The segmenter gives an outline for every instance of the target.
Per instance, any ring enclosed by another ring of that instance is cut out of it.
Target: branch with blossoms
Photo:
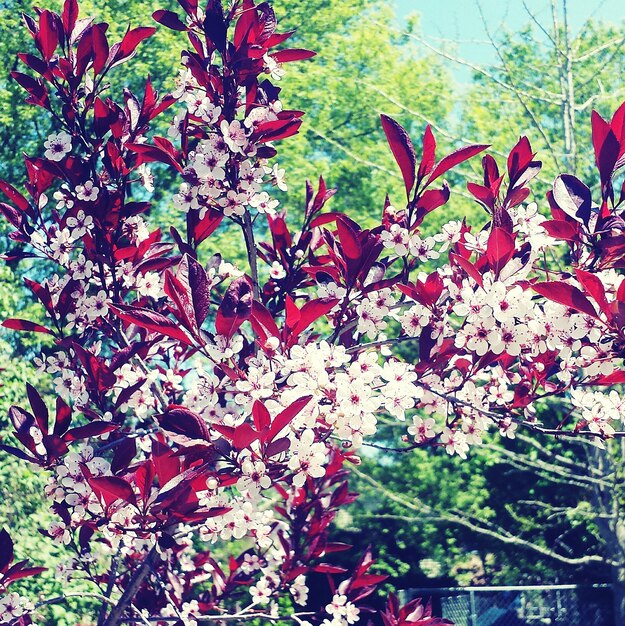
[[[353,501],[346,467],[358,464],[363,445],[380,446],[379,419],[401,425],[408,446],[440,446],[462,457],[493,426],[510,438],[519,424],[545,434],[603,439],[616,436],[622,408],[625,286],[618,272],[625,256],[620,211],[611,180],[625,161],[624,106],[609,123],[593,115],[593,138],[601,180],[601,204],[594,204],[587,186],[569,174],[558,177],[548,198],[553,218],[547,221],[527,199],[540,166],[525,137],[511,150],[503,174],[492,156],[483,157],[484,180],[467,188],[490,216],[479,231],[464,222],[449,222],[433,237],[420,230],[429,213],[447,204],[451,191],[443,176],[488,147],[471,144],[439,159],[432,130],[425,128],[420,157],[405,130],[386,115],[381,122],[405,186],[406,201],[396,208],[387,197],[379,225],[367,230],[341,211],[325,210],[336,190],[308,182],[299,228],[293,227],[276,193],[287,188],[274,144],[298,132],[303,113],[283,108],[278,87],[286,63],[313,58],[311,51],[283,47],[291,33],[279,33],[271,6],[243,0],[224,10],[220,1],[180,0],[184,16],[161,9],[152,17],[164,26],[187,34],[176,91],[160,99],[148,79],[141,97],[126,89],[118,102],[108,92],[108,74],[131,57],[155,27],[130,28],[119,43],[108,42],[107,25],[79,18],[76,0],[66,0],[61,14],[39,9],[25,20],[38,52],[19,55],[30,73],[12,72],[32,103],[52,116],[58,128],[44,143],[41,156],[26,156],[24,191],[0,181],[0,210],[13,228],[7,261],[30,260],[34,278],[24,282],[42,308],[41,321],[5,319],[5,328],[48,335],[51,341],[37,363],[54,381],[53,399],[27,384],[28,408],[10,408],[14,439],[0,448],[47,474],[46,496],[56,519],[45,532],[73,555],[61,568],[68,580],[82,570],[103,600],[96,619],[99,626],[133,623],[179,624],[250,619],[289,619],[302,626],[342,626],[358,622],[369,610],[365,602],[385,577],[370,572],[374,562],[367,551],[350,571],[332,563],[332,554],[349,548],[330,540],[336,512]],[[172,169],[180,180],[170,208],[185,216],[185,228],[150,227],[153,162]],[[442,623],[419,601],[400,607],[393,596],[381,618],[387,626]],[[241,268],[210,251],[210,236],[227,228],[239,237],[248,263]],[[0,601],[0,623],[29,625],[39,609],[13,592]],[[566,398],[577,408],[563,424],[538,424],[535,405],[551,398]],[[0,540],[11,549],[0,561],[0,589],[39,570],[13,561],[13,543],[5,531]],[[153,124],[173,107],[177,108],[166,137],[154,135]],[[325,580],[325,598],[309,595],[310,584]],[[402,342],[415,347],[408,360],[392,350]],[[544,266],[549,254],[560,260],[560,268]],[[439,268],[424,273],[424,263],[434,261]]]

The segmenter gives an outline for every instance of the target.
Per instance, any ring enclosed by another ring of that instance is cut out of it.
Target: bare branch
[[[523,0],[523,6],[526,12],[532,21],[543,33],[549,40],[552,44],[554,48],[559,54],[564,55],[564,53],[561,49],[558,41],[554,37],[543,25],[537,18],[533,12],[529,8],[525,0]]]
[[[573,484],[586,489],[593,485],[608,486],[607,481],[582,474],[577,474],[564,467],[528,457],[502,447],[488,444],[482,444],[486,449],[493,451],[506,458],[506,462],[512,464],[514,467],[525,470],[530,469],[538,473],[549,481],[565,484]]]
[[[307,130],[331,145],[332,145],[346,154],[355,161],[361,164],[384,172],[392,177],[400,179],[400,175],[393,171],[376,163],[364,159],[353,152],[348,148],[342,144],[319,131],[310,127]]]
[[[517,545],[570,565],[579,565],[591,563],[604,563],[615,564],[614,562],[599,555],[588,555],[581,557],[568,557],[545,547],[512,534],[486,520],[471,519],[463,512],[456,512],[452,513],[436,511],[417,498],[406,499],[390,491],[378,481],[355,468],[351,470],[362,479],[367,482],[388,499],[404,507],[408,510],[416,512],[419,516],[384,514],[374,514],[370,516],[379,519],[394,519],[414,523],[423,521],[425,516],[430,520],[435,520],[462,526],[480,534],[488,536],[509,545]]]
[[[140,566],[136,570],[118,602],[114,606],[102,626],[117,626],[119,623],[127,607],[131,604],[143,581],[149,574],[158,556],[156,545],[150,551]]]
[[[450,61],[468,68],[472,70],[498,85],[503,89],[516,94],[518,90],[518,87],[510,85],[482,66],[477,65],[459,57],[453,55],[430,44],[428,41],[414,33],[401,33],[407,36],[414,39],[431,51],[443,58]],[[527,84],[525,86],[538,92],[546,95],[536,95],[528,92],[524,94],[530,99],[544,103],[554,104],[556,105],[560,104],[559,95],[548,91],[535,85]]]
[[[502,64],[502,66],[510,82],[507,87],[514,92],[517,99],[529,117],[533,125],[543,139],[547,148],[551,155],[557,168],[560,168],[557,152],[542,125],[526,101],[526,98],[535,99],[536,98],[518,88],[515,83],[515,78],[506,61],[505,58],[490,32],[481,6],[478,1],[478,6],[485,31]],[[550,101],[550,103],[560,105],[562,104],[562,96],[555,101]]]

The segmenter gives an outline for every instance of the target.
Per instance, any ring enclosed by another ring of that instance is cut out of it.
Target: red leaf
[[[67,403],[60,397],[57,397],[56,402],[56,411],[55,424],[53,430],[53,434],[57,436],[63,435],[67,430],[71,422],[71,410]]]
[[[122,500],[127,503],[136,505],[136,498],[133,490],[130,484],[125,480],[121,478],[113,476],[103,476],[99,477],[87,476],[87,481],[92,488],[96,495],[104,504],[106,508],[118,500]]]
[[[423,147],[421,162],[419,166],[418,177],[420,181],[431,172],[434,166],[435,161],[436,141],[429,124],[426,127],[423,137],[422,143]]]
[[[255,401],[252,409],[252,413],[255,427],[257,431],[261,431],[269,427],[271,423],[271,417],[269,412],[263,403],[259,401]]]
[[[263,435],[263,443],[269,443],[287,426],[291,423],[291,422],[311,400],[312,396],[304,396],[294,402],[275,417],[268,430]]]
[[[223,335],[229,338],[236,332],[243,322],[249,318],[251,314],[253,300],[251,283],[247,277],[242,277],[233,281],[228,288],[225,294],[216,316],[215,326],[218,334]]]
[[[36,389],[28,383],[26,384],[28,399],[38,426],[42,433],[47,434],[48,430],[49,415],[47,407]]]
[[[2,322],[3,327],[14,330],[30,332],[36,332],[48,334],[55,334],[51,330],[39,324],[26,320],[11,318]]]
[[[577,279],[583,286],[585,291],[592,296],[595,301],[599,304],[600,308],[609,318],[611,317],[609,304],[606,298],[605,289],[601,279],[595,275],[589,272],[577,268],[575,271]]]
[[[488,145],[481,145],[471,145],[463,147],[446,156],[437,164],[427,180],[427,187],[435,180],[452,168],[478,154],[488,148]]]
[[[284,49],[270,55],[274,58],[277,63],[283,63],[302,60],[311,58],[316,56],[316,52],[311,51],[303,49]]]
[[[311,568],[313,572],[328,574],[341,574],[346,572],[347,570],[341,567],[328,564],[322,563]]]
[[[568,241],[573,241],[577,236],[579,231],[577,226],[565,220],[553,219],[555,220],[549,220],[542,222],[542,226],[551,237]]]
[[[162,488],[180,473],[180,462],[171,449],[159,441],[154,441],[152,445],[153,454],[152,459],[155,465],[155,470],[159,483]]]
[[[128,31],[127,31],[121,43],[118,51],[116,55],[116,60],[128,57],[133,54],[139,44],[144,40],[152,36],[157,29],[154,27],[139,27]]]
[[[7,586],[10,583],[29,577],[35,576],[47,570],[47,568],[43,567],[20,567],[16,570],[17,564],[8,571],[4,582]],[[26,563],[23,560],[22,564]]]
[[[533,284],[532,287],[536,292],[548,299],[580,312],[585,313],[596,318],[597,314],[594,307],[584,294],[576,287],[560,281],[545,281],[547,282]]]
[[[20,193],[11,185],[5,181],[0,180],[0,191],[6,195],[11,202],[17,206],[20,210],[24,211],[28,209],[30,205],[27,199]]]
[[[139,155],[139,165],[145,162],[158,161],[172,166],[180,172],[182,172],[182,167],[177,161],[174,155],[162,148],[158,146],[149,145],[137,143],[127,143],[126,148],[133,151]]]
[[[111,472],[114,474],[123,473],[128,467],[135,457],[137,449],[135,438],[124,438],[116,445],[111,464]]]
[[[317,227],[330,223],[337,221],[343,214],[338,212],[328,212],[330,213],[325,213],[318,216],[311,222],[310,227],[311,229]]]
[[[48,92],[40,79],[36,79],[28,75],[15,71],[10,72],[10,76],[28,92],[30,96],[25,100],[29,103],[47,108],[49,108]]]
[[[233,446],[238,450],[242,450],[249,447],[253,442],[259,439],[260,433],[253,428],[250,424],[244,423],[234,429],[232,440]]]
[[[611,120],[610,127],[621,144],[620,155],[622,155],[625,151],[625,102],[623,102],[614,114]]]
[[[591,215],[592,203],[592,197],[590,189],[581,181],[573,175],[563,174],[556,178],[553,184],[553,199],[561,210],[574,219],[578,221],[582,221],[587,225]]]
[[[254,331],[262,343],[264,344],[269,337],[280,337],[280,332],[271,313],[261,303],[254,301],[252,305],[252,309],[250,317],[250,322]]]
[[[65,0],[62,15],[62,23],[68,39],[72,33],[78,17],[79,9],[77,0]]]
[[[266,143],[272,141],[277,141],[295,135],[298,131],[303,121],[298,118],[291,118],[289,119],[278,119],[278,120],[262,122],[256,129],[255,136],[260,143]]]
[[[175,316],[192,334],[197,335],[198,331],[198,325],[195,318],[195,313],[191,297],[190,290],[177,279],[170,270],[165,270],[164,289],[166,294],[175,304],[176,310],[172,310]]]
[[[361,258],[362,254],[362,247],[358,235],[358,234],[348,220],[338,218],[336,223],[337,227],[339,240],[343,251],[346,257],[351,260],[357,260]]]
[[[183,285],[188,285],[191,294],[195,317],[198,327],[202,325],[206,318],[210,309],[210,282],[203,266],[194,258],[186,254],[183,258],[178,267],[176,276]]]
[[[366,574],[357,578],[355,581],[350,584],[350,590],[354,590],[370,586],[377,585],[382,582],[388,579],[387,575]]]
[[[514,238],[505,230],[499,227],[494,227],[489,236],[486,254],[489,263],[497,274],[506,264],[512,256],[515,250]]]
[[[163,429],[172,432],[183,435],[192,439],[202,439],[210,442],[210,435],[208,427],[204,419],[186,407],[171,404],[163,414],[157,416],[159,423]]]
[[[194,345],[192,341],[183,330],[170,319],[156,312],[143,308],[120,304],[115,306],[110,305],[110,309],[119,317],[125,321],[159,334],[164,335],[182,342],[190,346]]]
[[[119,429],[120,425],[109,422],[103,421],[94,421],[83,426],[72,428],[62,437],[65,442],[69,442],[99,436],[103,434],[112,432]]]
[[[511,188],[516,187],[520,177],[527,169],[534,157],[529,140],[523,135],[508,155],[507,165]]]
[[[593,381],[592,380],[592,384],[601,385],[610,385],[621,384],[625,383],[625,370],[621,370],[605,376],[601,376]]]
[[[483,280],[482,276],[475,266],[467,259],[461,256],[454,253],[449,254],[450,261],[454,262],[458,265],[463,268],[468,275],[475,280],[478,285],[483,286]]]
[[[13,544],[11,537],[6,529],[2,528],[0,531],[0,572],[5,572],[12,561],[14,557]]]
[[[417,216],[415,226],[419,224],[427,214],[447,203],[450,196],[450,190],[448,184],[446,182],[441,189],[436,189],[426,190],[419,198],[416,206],[417,210]]]
[[[187,31],[188,27],[182,22],[177,14],[168,10],[157,10],[152,15],[153,19],[159,23],[173,30],[180,31]]]
[[[19,230],[21,229],[23,222],[23,216],[21,211],[10,205],[4,202],[0,202],[0,211],[11,225],[15,228]]]
[[[596,164],[599,171],[602,184],[604,186],[610,181],[615,165],[618,159],[620,149],[620,145],[618,140],[607,121],[602,118],[596,111],[593,111],[591,117],[593,146],[594,146]]]
[[[340,301],[334,298],[333,299],[321,300],[314,300],[305,304],[300,311],[300,317],[298,321],[292,329],[292,334],[295,339],[307,328],[318,319],[327,314]]]
[[[294,326],[299,322],[301,318],[301,314],[299,309],[294,302],[291,296],[288,293],[285,298],[285,326],[290,335]]]
[[[215,423],[211,424],[211,428],[216,431],[222,435],[228,440],[232,442],[235,434],[235,428],[231,426],[228,426],[220,424]]]
[[[188,232],[192,233],[194,242],[196,246],[206,239],[215,231],[222,221],[224,217],[223,213],[218,212],[210,207],[202,219],[198,221],[199,211],[188,211],[187,216]]]
[[[39,17],[39,42],[42,54],[46,61],[50,59],[54,53],[58,44],[58,40],[57,23],[55,19],[55,15],[49,10],[43,10]]]
[[[416,158],[416,154],[411,140],[404,128],[391,118],[385,115],[381,115],[382,126],[395,159],[400,168],[404,181],[408,199],[415,182]]]
[[[91,30],[91,36],[93,55],[93,69],[95,75],[100,74],[106,65],[109,57],[109,47],[107,38],[105,32],[105,28],[103,24],[95,24]]]
[[[145,503],[149,497],[155,474],[155,469],[152,461],[148,460],[140,465],[136,470],[134,479],[135,483],[139,490],[142,499]]]

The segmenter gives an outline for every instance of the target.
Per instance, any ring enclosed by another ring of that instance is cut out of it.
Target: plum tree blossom
[[[51,134],[44,143],[45,150],[44,157],[52,161],[61,161],[72,150],[72,139],[70,134],[65,131],[59,131],[61,132]]]
[[[26,21],[39,54],[19,57],[41,78],[17,80],[29,91],[29,102],[52,113],[60,128],[43,143],[43,157],[26,157],[25,193],[1,181],[2,213],[13,229],[7,260],[33,259],[26,285],[41,308],[40,321],[5,319],[5,328],[49,336],[37,365],[52,381],[52,392],[44,395],[27,383],[28,408],[10,407],[13,439],[0,448],[47,474],[45,493],[56,520],[43,531],[73,554],[60,568],[65,579],[82,567],[101,605],[97,626],[114,626],[138,619],[148,623],[196,623],[224,618],[332,626],[362,623],[368,597],[385,577],[371,572],[374,562],[368,550],[349,572],[332,563],[332,554],[345,546],[331,542],[331,525],[338,511],[357,497],[348,490],[348,470],[370,446],[392,452],[428,446],[465,458],[489,431],[512,438],[519,427],[562,437],[586,437],[597,445],[621,432],[625,283],[619,271],[625,254],[619,205],[612,182],[625,146],[624,105],[610,122],[593,114],[593,134],[601,185],[599,203],[582,181],[564,173],[556,179],[543,207],[525,203],[540,164],[525,137],[512,148],[503,171],[491,155],[482,158],[483,179],[467,188],[490,216],[483,226],[453,220],[429,237],[420,228],[429,214],[451,200],[445,173],[488,149],[486,145],[468,145],[440,158],[431,129],[425,128],[420,156],[404,128],[383,114],[381,124],[405,184],[406,202],[382,203],[380,222],[367,229],[329,203],[336,190],[306,181],[305,204],[297,228],[279,201],[286,174],[274,160],[279,142],[298,132],[303,112],[286,109],[274,81],[284,78],[286,63],[312,58],[311,51],[285,48],[269,4],[244,0],[223,11],[221,2],[181,2],[184,18],[167,9],[154,12],[155,22],[188,35],[175,91],[160,99],[148,79],[141,97],[125,90],[117,103],[108,93],[108,73],[129,59],[155,27],[136,27],[110,46],[104,25],[78,21],[76,0],[66,0],[61,15],[45,9]],[[40,571],[14,559],[12,539],[4,530],[0,535],[0,621],[28,626],[42,607],[6,589],[15,581]],[[147,195],[155,185],[148,163],[168,166],[180,185],[168,201],[180,227],[152,223]],[[383,618],[386,625],[432,623],[430,607],[415,601],[401,608],[392,595]],[[211,247],[211,235],[227,226],[240,240],[246,261],[234,265]],[[538,423],[537,407],[555,397],[570,407],[570,419],[560,424]],[[310,575],[326,576],[331,601],[322,605],[307,590]],[[177,108],[165,137],[157,135],[152,121]],[[381,420],[397,438],[396,446],[377,437]]]

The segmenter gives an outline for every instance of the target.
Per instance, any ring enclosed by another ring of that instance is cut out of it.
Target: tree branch
[[[368,483],[390,500],[409,510],[417,512],[420,516],[427,515],[429,519],[460,525],[473,531],[490,537],[507,544],[521,546],[548,557],[570,565],[579,565],[591,563],[607,563],[612,565],[616,563],[599,555],[587,555],[583,557],[568,557],[543,546],[516,536],[485,520],[472,520],[460,511],[453,514],[437,511],[417,498],[413,497],[409,500],[403,498],[389,490],[378,481],[355,468],[351,470],[363,480]],[[423,521],[423,517],[388,514],[375,514],[371,516],[380,519],[396,519],[413,523]]]
[[[143,581],[149,574],[158,556],[156,545],[150,551],[144,561],[135,572],[121,597],[109,614],[102,626],[117,626],[126,609],[131,603],[139,589]]]

